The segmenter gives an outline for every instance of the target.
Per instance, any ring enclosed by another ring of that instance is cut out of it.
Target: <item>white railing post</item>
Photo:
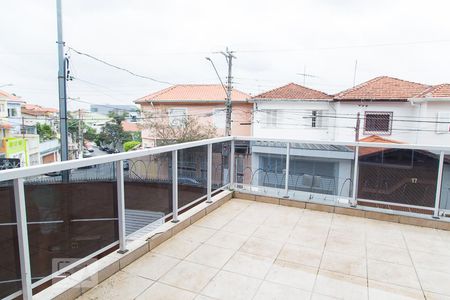
[[[442,182],[443,172],[445,153],[441,150],[439,158],[439,163],[437,181],[435,199],[435,204],[433,217],[435,218],[439,218],[440,199],[441,193]]]
[[[21,278],[23,298],[24,300],[32,299],[32,293],[31,270],[28,235],[27,226],[26,204],[25,200],[24,183],[24,178],[14,179],[14,190],[15,206],[17,225],[19,255],[20,261]]]
[[[353,180],[352,195],[352,199],[350,203],[350,206],[354,207],[357,206],[357,192],[358,186],[359,166],[359,145],[356,145],[355,149],[354,164]]]
[[[287,145],[286,150],[287,148],[286,159],[285,177],[285,181],[284,196],[282,197],[286,198],[289,198],[288,189],[289,191],[289,181],[290,163],[290,142],[288,142]]]
[[[172,222],[176,224],[179,220],[178,219],[178,150],[173,150],[172,153],[172,203],[173,213]]]
[[[119,249],[118,253],[122,254],[128,251],[126,247],[126,231],[125,208],[125,203],[124,182],[123,161],[121,160],[115,163],[116,170],[117,198],[118,204],[117,202],[118,208],[118,221],[119,243]]]
[[[207,147],[207,199],[206,203],[212,203],[211,197],[212,187],[212,144],[208,144]]]
[[[230,179],[229,177],[230,183],[230,187],[232,188],[234,187],[235,175],[235,139],[231,140],[230,159],[229,163],[230,163],[229,169],[230,171],[230,175],[229,173]]]

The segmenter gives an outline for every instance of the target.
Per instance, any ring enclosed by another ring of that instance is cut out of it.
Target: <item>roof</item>
[[[7,129],[11,129],[12,127],[12,125],[8,123],[4,122],[0,122],[0,128]]]
[[[20,97],[14,95],[2,90],[0,90],[0,100],[6,100],[14,102],[26,102],[22,100],[21,101]]]
[[[25,114],[38,116],[42,115],[46,115],[59,112],[58,111],[58,110],[54,108],[48,108],[33,104],[25,104],[22,108],[22,113]]]
[[[158,101],[175,102],[204,101],[206,102],[211,101],[225,101],[226,95],[225,91],[222,85],[216,84],[181,84],[177,85],[174,85],[165,89],[158,91],[143,97],[135,101],[135,103],[158,102]],[[232,89],[232,101],[244,101],[250,98],[250,95],[235,89]]]
[[[126,121],[122,121],[121,124],[124,131],[129,132],[135,132],[140,130],[138,124]]]
[[[271,99],[276,100],[274,99],[283,100],[332,100],[332,96],[320,91],[309,88],[293,83],[289,83],[289,84],[282,86],[252,97],[252,99]]]
[[[392,140],[375,135],[372,135],[358,140],[360,141],[358,142],[378,143],[397,144],[402,144],[403,142]],[[378,148],[374,148],[360,147],[359,152],[359,156],[363,156],[379,152],[383,149]]]
[[[446,83],[447,84],[441,84],[433,86],[430,87],[417,96],[417,98],[450,98],[450,84]]]
[[[406,101],[410,98],[413,98],[431,87],[431,86],[419,83],[412,82],[386,76],[380,76],[337,94],[334,98],[336,100],[367,100],[390,101]]]

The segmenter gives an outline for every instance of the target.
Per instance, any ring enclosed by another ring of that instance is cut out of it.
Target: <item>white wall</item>
[[[252,124],[253,136],[265,138],[284,138],[304,140],[329,140],[334,138],[334,118],[324,117],[334,114],[334,110],[330,102],[317,100],[309,101],[295,101],[297,100],[283,101],[276,100],[272,101],[255,101],[254,108],[254,118]],[[311,128],[311,111],[321,111],[324,116],[318,117],[319,123],[321,122],[322,127]],[[277,123],[275,127],[267,123],[267,110],[277,110]]]

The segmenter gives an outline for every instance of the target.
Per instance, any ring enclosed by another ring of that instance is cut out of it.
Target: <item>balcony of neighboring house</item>
[[[288,140],[267,140],[249,137],[224,137],[20,169],[0,171],[0,200],[3,208],[0,217],[0,232],[3,254],[0,260],[0,297],[36,299],[202,299],[450,299],[450,147],[358,142],[348,143]]]

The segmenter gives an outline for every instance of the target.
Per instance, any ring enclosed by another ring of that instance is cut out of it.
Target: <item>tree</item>
[[[126,141],[132,140],[132,137],[130,133],[124,131],[121,123],[125,120],[125,115],[123,114],[120,115],[115,113],[109,113],[109,117],[113,120],[106,123],[99,135],[97,140],[102,144],[111,144],[114,149],[116,149],[118,145],[122,145]]]
[[[52,129],[50,125],[37,123],[36,126],[37,132],[39,136],[41,141],[45,141],[55,139],[56,137],[56,132]]]
[[[217,130],[212,124],[208,123],[205,124],[200,122],[198,118],[193,116],[187,116],[180,118],[174,122],[169,119],[169,117],[163,117],[161,119],[161,114],[147,113],[143,127],[150,130],[154,135],[158,141],[158,145],[163,145],[187,142],[211,138],[217,135]],[[164,111],[162,114],[164,116]]]
[[[128,141],[123,144],[124,151],[126,152],[131,150],[142,143],[138,142],[140,141]]]

